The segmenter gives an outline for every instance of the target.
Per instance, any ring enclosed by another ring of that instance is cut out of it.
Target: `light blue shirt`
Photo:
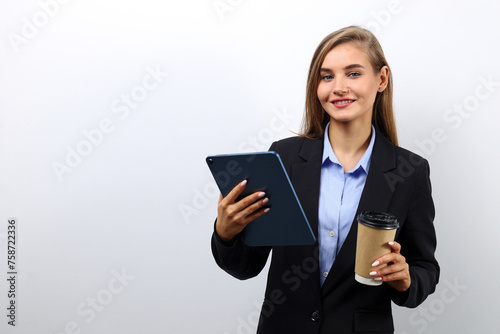
[[[320,271],[320,283],[323,284],[339,251],[345,240],[353,222],[365,183],[369,168],[375,137],[375,130],[372,124],[372,131],[370,143],[366,151],[353,170],[346,172],[333,151],[328,134],[329,122],[325,129],[323,155],[322,160],[319,201],[318,224],[319,259]]]

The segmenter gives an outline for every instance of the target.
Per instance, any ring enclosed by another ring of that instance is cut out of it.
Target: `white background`
[[[204,160],[210,154],[266,150],[272,141],[298,133],[303,110],[307,70],[316,45],[329,33],[352,23],[370,28],[381,42],[394,75],[395,108],[401,146],[420,153],[430,161],[434,198],[437,210],[438,256],[443,272],[436,292],[419,309],[394,309],[396,333],[492,333],[500,330],[498,247],[499,162],[500,46],[499,3],[488,1],[324,1],[212,0],[182,1],[127,0],[3,1],[0,6],[0,304],[0,333],[252,333],[265,287],[265,272],[250,281],[237,281],[218,268],[212,258],[210,244],[218,194]],[[12,217],[18,218],[16,327],[7,325],[7,220]],[[132,96],[131,109],[119,100],[126,95]],[[158,71],[157,82],[148,77],[150,71]],[[80,160],[68,152],[80,150]],[[96,131],[104,121],[106,133]],[[94,144],[83,133],[92,133]]]

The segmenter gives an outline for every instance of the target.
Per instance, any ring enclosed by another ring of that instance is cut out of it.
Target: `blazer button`
[[[316,310],[312,312],[311,316],[311,320],[314,322],[318,321],[320,318],[320,312]]]

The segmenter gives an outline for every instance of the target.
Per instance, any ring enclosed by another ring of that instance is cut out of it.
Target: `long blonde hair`
[[[331,50],[336,46],[345,43],[352,43],[362,50],[366,52],[376,73],[380,71],[383,66],[389,67],[381,46],[375,36],[368,30],[355,26],[350,26],[345,28],[338,30],[326,36],[318,46],[313,56],[309,70],[306,92],[305,112],[302,124],[302,136],[316,139],[322,137],[325,128],[330,119],[329,115],[325,112],[317,96],[317,91],[320,80],[320,69],[327,54]],[[398,144],[396,128],[393,112],[392,76],[389,70],[388,83],[383,92],[378,92],[373,105],[372,125],[391,141],[394,145]]]

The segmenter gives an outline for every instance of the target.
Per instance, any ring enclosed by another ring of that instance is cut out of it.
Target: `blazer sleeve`
[[[239,234],[232,243],[226,243],[221,240],[214,229],[211,241],[212,254],[218,266],[225,271],[234,277],[243,280],[257,276],[262,270],[266,263],[271,249],[271,247],[252,247],[245,244]]]
[[[214,231],[212,235],[211,243],[212,253],[215,260],[219,267],[234,277],[243,280],[257,276],[262,270],[266,263],[272,247],[252,247],[245,244],[239,234],[232,243],[227,243],[223,242],[216,233],[214,224]],[[275,150],[276,142],[274,141],[269,150],[271,151]]]
[[[435,214],[435,210],[431,194],[431,185],[429,175],[430,174],[428,162],[422,158],[422,163],[417,170],[418,174],[415,184],[407,216],[398,238],[399,243],[403,246],[401,252],[409,265],[411,284],[409,289],[405,293],[400,293],[391,288],[391,299],[398,305],[412,308],[418,306],[426,299],[428,295],[434,292],[439,279],[440,268],[434,254],[436,248],[437,242],[435,230],[433,223]]]

